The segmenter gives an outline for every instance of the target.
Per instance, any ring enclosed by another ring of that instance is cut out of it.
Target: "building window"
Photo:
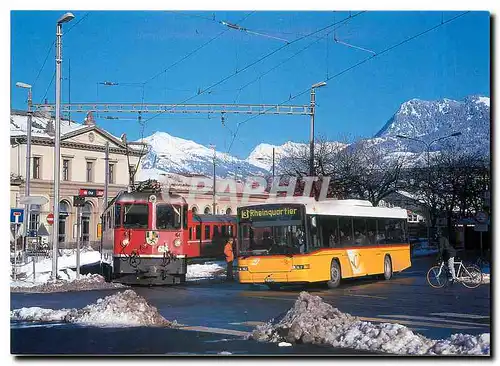
[[[108,169],[109,169],[109,173],[108,180],[110,184],[114,184],[115,182],[114,178],[114,174],[115,168],[114,170],[115,164],[109,164]]]
[[[232,209],[231,208],[227,208],[226,211],[226,215],[231,215],[232,213]]]
[[[93,163],[94,162],[88,161],[86,163],[86,181],[89,182],[93,182]]]
[[[204,214],[210,214],[210,207],[207,206],[204,210]]]
[[[70,179],[70,171],[69,173],[70,165],[70,160],[68,159],[63,159],[63,168],[62,172],[63,176],[63,181],[69,181]]]
[[[40,169],[41,157],[34,157],[33,160],[33,179],[40,179]]]

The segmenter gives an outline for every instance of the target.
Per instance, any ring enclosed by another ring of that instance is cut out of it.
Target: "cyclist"
[[[442,229],[438,229],[439,244],[439,256],[445,261],[447,261],[450,273],[452,277],[452,283],[457,280],[455,272],[454,263],[454,258],[456,255],[456,251],[453,247],[449,242],[447,236],[447,232]]]

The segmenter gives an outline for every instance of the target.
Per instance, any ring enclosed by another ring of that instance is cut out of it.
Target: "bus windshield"
[[[275,226],[262,224],[255,226],[248,224],[241,224],[242,236],[242,252],[253,252],[257,254],[292,254],[303,253],[305,250],[305,234],[303,225],[291,225]]]

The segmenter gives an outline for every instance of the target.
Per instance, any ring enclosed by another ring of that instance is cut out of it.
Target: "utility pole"
[[[275,172],[275,149],[273,146],[272,153],[272,176],[274,182]]]
[[[78,280],[80,277],[80,253],[81,233],[81,229],[82,209],[78,205],[77,210],[77,232],[76,253],[76,268],[77,273],[76,275]]]
[[[315,89],[326,85],[326,82],[320,82],[312,85],[311,89],[310,112],[311,119],[310,128],[310,153],[309,174],[310,176],[314,176],[314,134],[315,112]]]
[[[28,97],[27,102],[28,106],[27,111],[27,148],[26,152],[25,191],[25,197],[30,197],[30,189],[31,167],[31,145],[32,123],[32,86],[28,84],[20,82],[16,82],[16,86],[21,88],[28,89]],[[25,207],[25,213],[24,234],[25,238],[28,237],[30,226],[30,204],[26,202]],[[19,144],[18,147],[19,150]]]
[[[105,147],[105,180],[104,199],[103,211],[106,210],[108,202],[108,195],[109,175],[109,142],[106,142]]]
[[[212,212],[215,216],[216,212],[216,154],[215,145],[210,145],[210,146],[213,150],[213,194],[213,212]]]
[[[55,117],[54,158],[54,173],[53,177],[54,181],[54,209],[53,238],[52,277],[55,281],[57,277],[57,264],[59,235],[59,213],[60,167],[60,126],[61,122],[60,118],[61,92],[62,41],[62,24],[71,21],[75,16],[71,13],[66,13],[57,21],[56,32],[56,66]]]

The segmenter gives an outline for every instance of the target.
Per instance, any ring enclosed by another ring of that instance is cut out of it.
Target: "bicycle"
[[[477,288],[482,282],[482,271],[477,265],[471,265],[465,266],[461,260],[454,262],[454,265],[458,265],[458,270],[456,270],[456,280],[468,288]],[[441,288],[448,284],[450,275],[447,263],[440,261],[440,264],[432,267],[428,270],[426,278],[429,285],[434,288]]]

